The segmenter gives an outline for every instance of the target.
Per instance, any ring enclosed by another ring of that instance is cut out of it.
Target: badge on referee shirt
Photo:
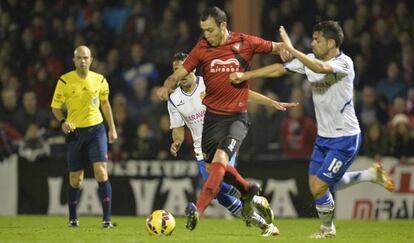
[[[97,107],[98,103],[98,97],[97,96],[93,96],[92,98],[92,102],[91,103],[93,107]]]

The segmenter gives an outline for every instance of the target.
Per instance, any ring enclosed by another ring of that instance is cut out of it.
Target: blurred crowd
[[[147,0],[76,0],[72,1],[56,0],[39,0],[31,1],[5,0],[0,2],[0,159],[17,152],[29,161],[34,161],[42,156],[65,157],[64,137],[59,124],[52,116],[49,106],[56,82],[60,75],[73,69],[72,57],[75,47],[83,44],[90,47],[94,60],[91,69],[104,75],[110,83],[112,108],[120,139],[110,146],[110,158],[114,161],[149,159],[173,159],[169,153],[171,138],[166,103],[159,101],[155,95],[155,90],[171,72],[171,57],[176,52],[189,52],[200,36],[198,21],[199,13],[208,5],[216,5],[224,9],[231,19],[230,1],[186,0],[153,1]],[[306,52],[311,52],[312,26],[320,20],[332,19],[340,22],[344,30],[345,38],[341,49],[354,60],[356,74],[354,103],[364,136],[361,154],[373,157],[390,155],[403,159],[414,156],[414,80],[414,1],[360,0],[346,1],[318,0],[263,0],[261,20],[262,38],[278,41],[277,26],[285,25],[296,48]],[[252,123],[250,131],[241,149],[242,159],[294,157],[309,158],[317,134],[309,85],[301,75],[291,75],[284,78],[257,81],[261,92],[274,99],[301,102],[298,107],[285,112],[251,104],[248,109]],[[180,154],[179,159],[193,159],[191,136],[187,133],[187,141]],[[280,59],[267,55],[260,58],[260,65],[267,65]]]

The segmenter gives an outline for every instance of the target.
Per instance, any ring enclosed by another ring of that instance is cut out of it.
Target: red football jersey
[[[247,35],[242,33],[230,32],[229,38],[225,44],[215,47],[210,46],[208,42],[203,37],[191,51],[182,66],[189,72],[193,70],[199,65],[202,69],[202,73],[206,87],[206,95],[202,103],[207,106],[208,110],[214,113],[223,114],[229,114],[247,111],[247,102],[249,85],[247,81],[237,85],[231,84],[229,80],[229,75],[234,72],[243,72],[250,67],[252,58],[255,53],[268,53],[272,51],[272,42],[264,40],[258,37]]]

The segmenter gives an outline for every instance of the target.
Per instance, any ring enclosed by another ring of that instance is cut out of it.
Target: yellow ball
[[[166,235],[168,236],[172,234],[174,230],[176,225],[175,220],[172,214],[165,210],[156,210],[149,215],[146,220],[146,224],[145,227],[146,229],[150,235]]]

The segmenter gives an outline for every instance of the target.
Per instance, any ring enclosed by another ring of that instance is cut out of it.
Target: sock
[[[223,182],[221,185],[219,194],[220,193],[228,194],[237,198],[240,198],[241,196],[240,192],[234,187],[231,185],[227,183]],[[199,176],[204,180],[202,181],[206,181],[208,177],[208,174],[204,160],[200,160],[199,162],[198,160],[199,170]]]
[[[226,171],[224,178],[224,181],[234,186],[238,189],[242,196],[246,195],[249,191],[249,182],[242,177],[235,168],[227,164]]]
[[[110,183],[108,179],[107,181],[102,182],[98,182],[99,187],[98,190],[100,198],[102,202],[103,214],[103,221],[111,221],[111,210],[112,192],[112,188]]]
[[[79,201],[80,196],[80,192],[79,188],[75,188],[70,185],[69,184],[68,193],[68,198],[69,216],[69,220],[73,220],[77,219],[77,210],[76,212],[77,205]]]
[[[219,194],[220,193],[222,193],[230,195],[234,197],[239,198],[241,197],[241,193],[233,186],[227,183],[223,182],[221,185]]]
[[[319,217],[322,222],[322,225],[328,228],[332,228],[333,226],[334,206],[334,201],[331,193],[328,189],[328,191],[324,196],[320,198],[315,200],[316,208]]]
[[[241,213],[242,205],[241,201],[237,198],[228,194],[227,194],[220,192],[219,192],[217,196],[217,199],[220,204],[221,205],[225,207],[232,215],[236,217],[241,218]]]
[[[257,227],[260,227],[258,228],[263,229],[267,227],[268,226],[264,219],[257,213],[253,211],[253,214],[252,214],[250,219],[251,223]]]
[[[252,203],[255,204],[261,204],[263,199],[262,198],[262,197],[255,195],[254,195],[252,199]]]
[[[213,162],[210,166],[211,170],[207,180],[204,184],[201,191],[200,196],[197,202],[197,210],[200,216],[201,217],[209,203],[214,199],[219,191],[222,180],[226,171],[226,167],[222,164],[218,162]]]
[[[334,184],[332,192],[333,191],[335,191],[344,189],[359,183],[362,182],[371,182],[375,180],[376,178],[376,173],[374,173],[370,170],[366,170],[349,172],[346,172],[341,179],[341,180]]]

